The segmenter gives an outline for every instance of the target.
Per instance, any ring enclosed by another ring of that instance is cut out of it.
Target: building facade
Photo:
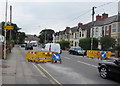
[[[66,27],[66,29],[62,31],[60,31],[56,33],[55,34],[55,42],[62,41],[60,40],[65,40],[70,42],[70,46],[79,46],[79,40],[85,38],[89,37],[93,37],[98,38],[99,41],[101,37],[109,36],[114,38],[117,42],[117,44],[120,44],[120,15],[119,13],[116,15],[109,17],[108,18],[108,14],[104,13],[102,15],[98,15],[97,14],[96,19],[93,23],[91,22],[90,22],[86,24],[78,23],[78,25],[74,27]],[[90,29],[92,28],[93,30]],[[100,44],[99,47],[100,49]]]

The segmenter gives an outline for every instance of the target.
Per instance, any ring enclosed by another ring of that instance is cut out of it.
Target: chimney
[[[78,23],[78,26],[82,26],[84,24],[82,23]]]
[[[70,29],[70,27],[66,27],[66,29]]]
[[[102,17],[103,21],[104,19],[108,18],[108,14],[104,13],[103,12]]]
[[[96,17],[96,21],[103,19],[101,18],[103,17],[98,14]]]

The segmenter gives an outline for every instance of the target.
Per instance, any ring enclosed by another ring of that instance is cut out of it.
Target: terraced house
[[[108,17],[108,14],[104,13],[102,15],[98,15],[97,14],[96,19],[93,23],[92,25],[92,22],[90,22],[86,24],[78,23],[78,25],[74,27],[66,27],[66,29],[62,31],[56,32],[55,35],[55,42],[61,41],[62,40],[66,40],[70,42],[70,46],[79,46],[79,40],[83,38],[92,37],[93,34],[93,37],[100,39],[101,37],[108,36],[115,38],[118,44],[119,43],[120,45],[120,14],[115,15],[110,17]],[[93,28],[93,32],[92,33],[91,28]]]

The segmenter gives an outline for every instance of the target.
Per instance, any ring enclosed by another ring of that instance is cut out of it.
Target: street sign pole
[[[4,59],[6,59],[6,29],[4,29],[4,38],[5,36],[4,40],[5,38],[4,43]],[[7,26],[7,9],[8,1],[6,0],[6,6],[5,19],[5,26]]]

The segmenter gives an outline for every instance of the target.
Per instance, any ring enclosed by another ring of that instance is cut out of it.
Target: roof
[[[65,34],[65,31],[61,31],[60,30],[59,35],[61,35]]]
[[[59,32],[61,35],[65,33],[69,33],[69,30],[71,30],[73,32],[77,32],[79,27],[80,28],[83,30],[87,30],[93,27],[91,26],[94,24],[94,26],[101,26],[110,24],[114,22],[120,22],[120,13],[117,15],[115,15],[107,18],[103,20],[99,20],[95,21],[94,22],[92,25],[92,22],[90,22],[86,24],[79,26],[80,27],[76,26],[71,28],[70,29],[65,29],[63,33],[62,31]]]
[[[120,21],[120,15],[118,18],[118,15],[114,15],[114,16],[109,17],[103,20],[99,20],[94,22],[94,26],[101,26],[106,25],[111,23]]]
[[[77,32],[78,30],[78,26],[74,26],[76,27],[72,27],[71,30],[73,32]]]

